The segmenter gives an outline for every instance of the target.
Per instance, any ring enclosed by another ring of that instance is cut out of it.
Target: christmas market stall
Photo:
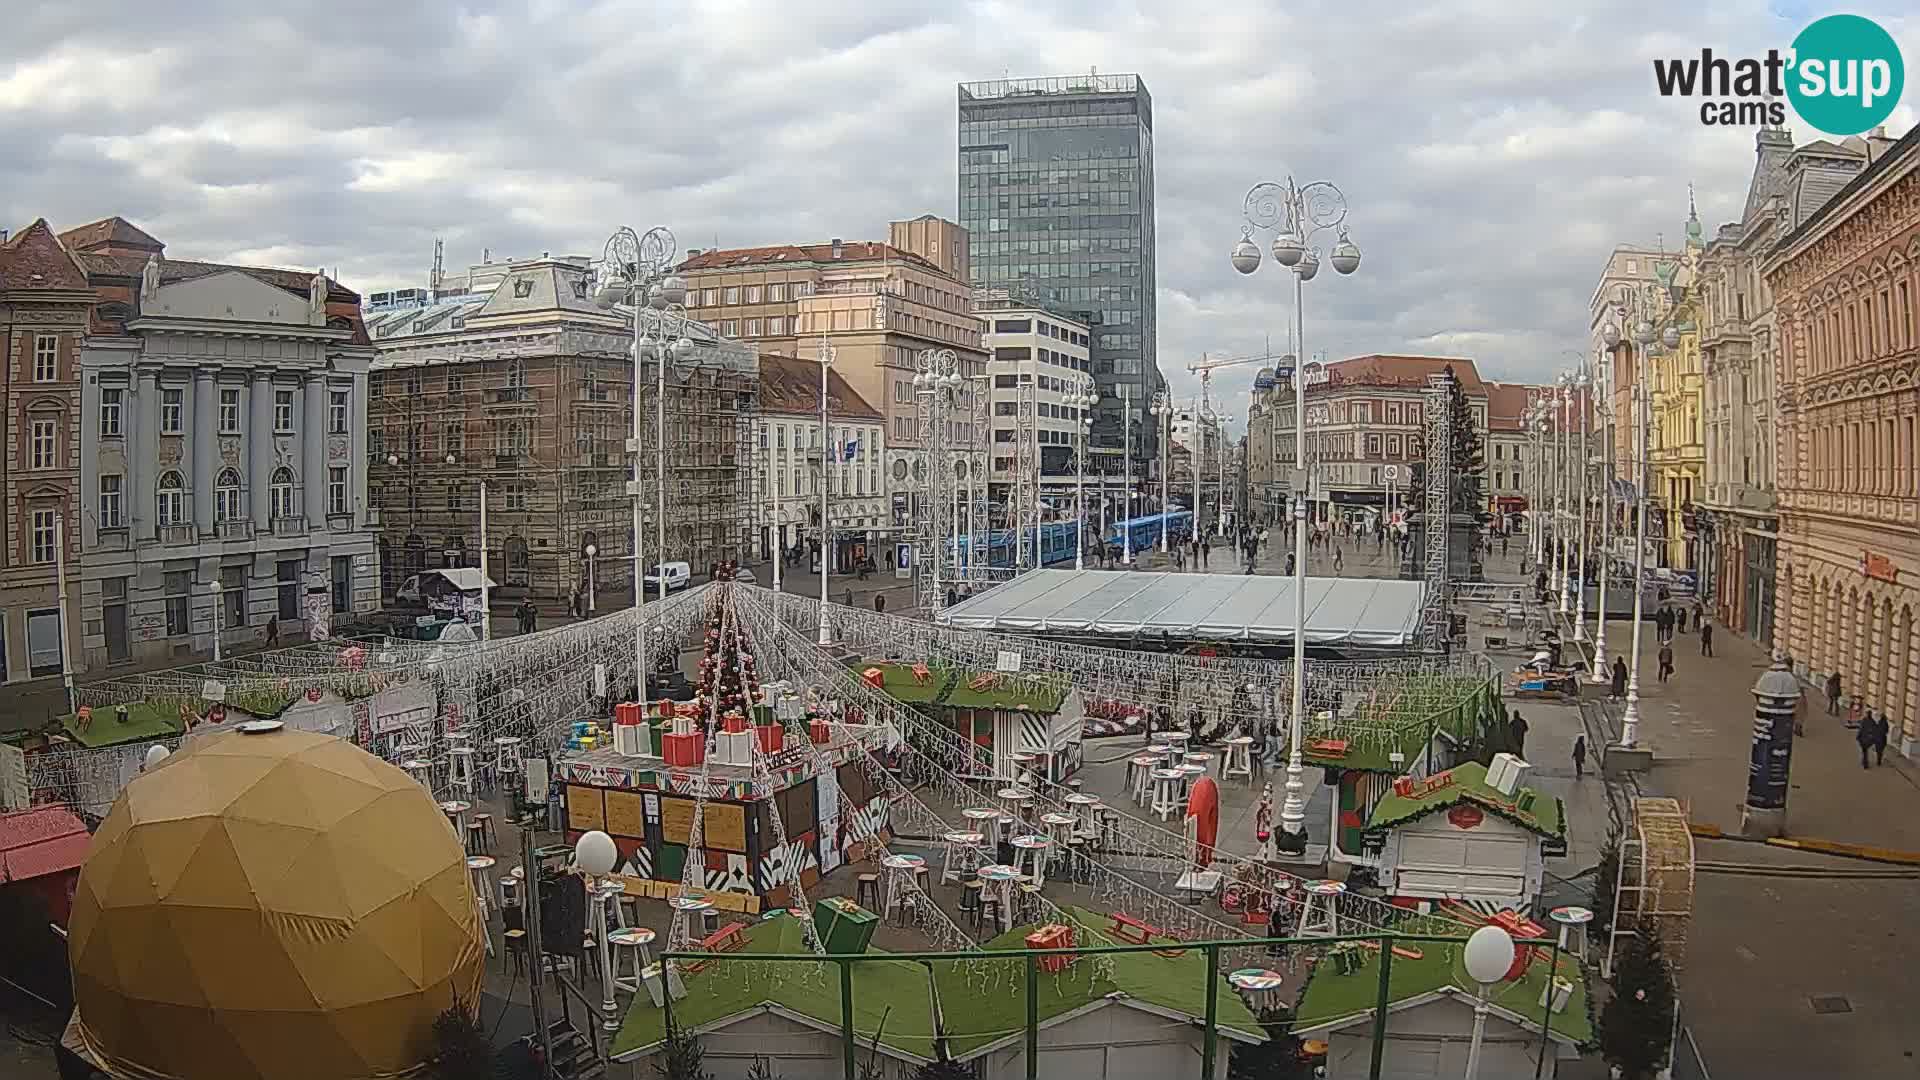
[[[999,671],[985,672],[921,663],[873,663],[854,665],[867,684],[958,733],[978,747],[991,751],[998,778],[1012,780],[1023,769],[1061,783],[1081,766],[1085,716],[1081,695],[1062,679]]]
[[[1566,812],[1560,799],[1522,784],[1531,766],[1510,754],[1497,754],[1491,767],[1470,761],[1425,778],[1401,777],[1374,808],[1366,830],[1367,847],[1379,851],[1378,879],[1382,887],[1399,899],[1463,902],[1484,912],[1510,909],[1527,912],[1540,893],[1545,875],[1544,858],[1567,854]]]

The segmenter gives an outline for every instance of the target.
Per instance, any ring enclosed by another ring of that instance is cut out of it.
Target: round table
[[[1262,994],[1280,989],[1285,979],[1280,973],[1265,968],[1242,968],[1228,973],[1228,981],[1236,988],[1246,992]]]
[[[977,875],[993,893],[998,905],[1000,930],[1011,926],[1012,886],[1025,876],[1015,867],[1001,864],[988,864],[979,868]]]
[[[638,970],[644,972],[652,963],[649,947],[656,939],[656,931],[643,927],[627,927],[612,930],[606,935],[610,946],[629,946],[637,949],[640,961]],[[618,971],[617,965],[613,970]]]
[[[1044,824],[1058,826],[1068,826],[1073,824],[1075,819],[1072,815],[1059,812],[1048,812],[1041,815],[1040,821]]]
[[[988,864],[979,868],[977,872],[980,879],[987,882],[1002,883],[1016,881],[1024,875],[1014,867],[1001,864]]]
[[[1558,944],[1562,952],[1568,951],[1570,932],[1593,921],[1596,913],[1587,908],[1575,905],[1564,905],[1549,910],[1549,918],[1560,925]],[[1584,957],[1584,946],[1578,952]]]
[[[1001,789],[996,793],[998,798],[1011,802],[1019,803],[1028,801],[1033,798],[1033,793],[1025,788],[1015,786]]]
[[[1010,841],[1011,845],[1018,849],[1029,850],[1041,850],[1051,846],[1051,839],[1045,835],[1035,834],[1016,836]]]
[[[1329,879],[1308,882],[1305,886],[1305,890],[1309,893],[1316,896],[1337,896],[1344,893],[1347,888],[1344,882]]]
[[[882,859],[881,865],[889,869],[911,871],[916,870],[925,865],[925,861],[923,857],[911,854],[889,854]]]
[[[943,840],[948,843],[965,846],[977,845],[983,842],[984,838],[983,834],[977,832],[961,831],[950,831],[943,834]]]
[[[491,868],[496,864],[496,859],[489,855],[476,855],[467,857],[466,864],[470,870],[483,870]]]
[[[439,807],[451,820],[455,829],[456,836],[461,838],[463,846],[465,842],[464,836],[465,816],[472,809],[472,803],[462,800],[446,800],[439,803]]]
[[[712,909],[713,905],[712,901],[703,895],[693,895],[691,896],[677,896],[669,899],[670,908],[679,913],[693,914],[702,913]]]
[[[993,808],[970,808],[962,811],[962,816],[972,821],[981,822],[996,820],[1000,815],[1000,810]]]

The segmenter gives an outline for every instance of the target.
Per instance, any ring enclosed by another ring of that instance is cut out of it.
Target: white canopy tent
[[[938,613],[937,622],[960,629],[1006,632],[1169,636],[1175,638],[1287,644],[1293,640],[1295,607],[1293,578],[1282,576],[1086,570],[1035,570]],[[1415,643],[1427,587],[1420,581],[1311,577],[1306,579],[1306,643],[1311,646],[1408,647]]]

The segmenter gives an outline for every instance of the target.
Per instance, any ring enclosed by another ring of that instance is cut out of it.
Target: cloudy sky
[[[888,218],[955,213],[956,82],[1099,71],[1140,73],[1156,101],[1160,364],[1181,393],[1197,385],[1183,367],[1203,353],[1242,354],[1285,343],[1291,292],[1273,268],[1243,279],[1227,264],[1249,185],[1286,176],[1333,180],[1347,192],[1364,267],[1350,279],[1326,273],[1307,287],[1307,349],[1333,357],[1385,350],[1473,356],[1492,377],[1545,378],[1583,347],[1586,303],[1605,254],[1616,242],[1679,242],[1691,181],[1708,231],[1739,213],[1752,163],[1752,131],[1703,128],[1693,104],[1655,94],[1650,60],[1713,49],[1736,57],[1781,47],[1826,7],[1794,1],[1562,4],[1450,0],[1328,3],[850,2],[491,0],[272,5],[226,0],[181,4],[70,2],[10,10],[0,52],[0,223],[13,228],[44,215],[60,229],[117,212],[162,238],[173,256],[331,269],[360,291],[424,283],[435,236],[458,268],[482,253],[596,252],[614,224],[669,225],[687,247],[883,237]],[[1872,1],[1844,9],[1876,18],[1920,58],[1920,22],[1909,3]],[[1898,134],[1915,121],[1912,84],[1891,125]],[[1240,405],[1245,369],[1217,390]]]

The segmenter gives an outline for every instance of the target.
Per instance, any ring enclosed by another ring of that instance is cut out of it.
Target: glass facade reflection
[[[1123,385],[1129,386],[1138,477],[1157,456],[1154,425],[1145,421],[1145,410],[1161,383],[1155,353],[1155,247],[1152,101],[1144,82],[1132,75],[1090,75],[1069,77],[963,83],[959,87],[958,219],[970,232],[972,281],[1068,311],[1089,324],[1091,365],[1102,400],[1094,411],[1092,471],[1100,471],[1102,456],[1120,472]]]

